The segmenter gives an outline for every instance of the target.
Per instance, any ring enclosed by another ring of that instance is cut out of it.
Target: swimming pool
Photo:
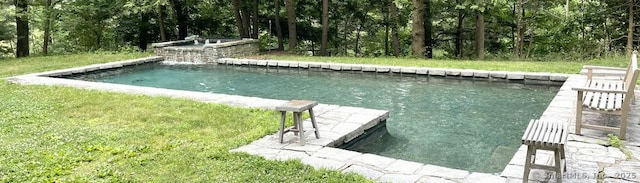
[[[308,99],[330,104],[354,106],[390,110],[390,117],[386,124],[386,133],[372,136],[349,147],[349,149],[377,154],[411,161],[481,172],[500,172],[520,145],[519,139],[529,119],[539,117],[558,90],[559,86],[541,85],[526,85],[519,83],[439,77],[429,77],[412,74],[368,73],[348,71],[338,72],[323,70],[255,67],[224,65],[172,65],[152,63],[89,74],[70,76],[74,79],[185,90],[219,93],[279,99]]]

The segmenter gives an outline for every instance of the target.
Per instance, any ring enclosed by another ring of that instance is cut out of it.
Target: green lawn
[[[583,65],[595,65],[606,66],[625,67],[629,63],[628,58],[614,58],[593,60],[577,62],[575,61],[483,61],[461,60],[440,60],[409,58],[381,57],[380,58],[344,57],[317,57],[280,54],[264,54],[266,55],[254,56],[250,58],[264,59],[287,60],[322,62],[364,64],[386,65],[395,66],[414,66],[421,67],[444,68],[474,69],[481,70],[517,71],[532,72],[572,73],[578,73]]]
[[[41,86],[23,86],[0,80],[0,182],[71,182],[84,181],[185,182],[285,182],[362,182],[369,181],[358,175],[325,170],[316,170],[297,161],[278,162],[266,160],[260,157],[228,152],[232,148],[239,147],[263,136],[277,131],[278,114],[273,111],[241,108],[209,104],[188,100],[87,90],[65,87]],[[577,73],[582,64],[625,66],[626,59],[618,59],[578,62],[524,62],[502,61],[466,61],[381,58],[311,57],[272,55],[260,55],[261,58],[289,60],[318,61],[410,66],[444,67],[474,69],[547,72]],[[0,78],[42,71],[149,56],[149,53],[87,53],[83,54],[0,60]]]
[[[316,170],[297,161],[282,162],[266,160],[260,157],[237,153],[229,153],[230,150],[277,131],[278,114],[274,111],[239,108],[187,100],[87,90],[65,87],[39,86],[23,86],[0,80],[0,182],[84,182],[89,181],[112,182],[283,182],[368,182],[362,176],[325,170]],[[0,76],[6,76],[94,63],[100,63],[147,56],[147,54],[82,54],[76,55],[4,60],[0,61]]]

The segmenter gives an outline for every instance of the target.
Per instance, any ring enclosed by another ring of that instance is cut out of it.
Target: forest
[[[209,38],[259,38],[261,51],[283,50],[295,54],[323,56],[381,57],[385,56],[458,59],[496,60],[580,60],[628,54],[640,46],[640,25],[633,22],[640,18],[640,2],[635,0],[401,0],[174,0],[1,0],[0,5],[0,58],[5,58],[98,51],[148,51],[151,43],[173,40],[180,40],[193,35]]]

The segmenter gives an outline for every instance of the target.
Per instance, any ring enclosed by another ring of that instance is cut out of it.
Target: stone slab
[[[418,183],[456,183],[456,182],[449,180],[437,177],[425,176],[422,177],[422,178],[415,182]]]
[[[329,147],[324,147],[312,155],[315,157],[317,157],[326,159],[330,159],[342,162],[344,162],[356,156],[362,155],[362,153],[337,148]]]
[[[311,157],[306,157],[301,159],[301,162],[312,166],[316,169],[327,169],[340,170],[350,165],[346,163],[333,160],[326,159],[310,156]]]
[[[415,172],[423,167],[424,165],[420,163],[413,162],[402,160],[398,160],[394,161],[385,168],[383,169],[387,172],[391,172],[405,174],[415,174]]]
[[[422,169],[417,172],[417,174],[444,178],[446,179],[461,180],[465,179],[469,174],[469,172],[464,170],[453,169],[449,168],[432,165],[426,165],[422,167]]]
[[[382,182],[404,183],[414,183],[420,179],[422,177],[418,175],[397,174],[385,174],[378,178],[377,181]]]
[[[342,65],[338,64],[330,64],[329,67],[330,70],[337,71],[341,71],[342,69]]]
[[[501,177],[484,173],[472,173],[466,178],[464,182],[467,183],[476,183],[480,182],[495,183],[504,183],[507,181],[506,178]]]
[[[342,171],[345,172],[350,172],[357,173],[366,177],[370,179],[377,179],[382,176],[384,175],[384,173],[380,171],[365,167],[357,165],[352,165]]]
[[[429,71],[429,75],[432,76],[446,76],[447,74],[446,70],[442,69],[430,69]]]
[[[361,164],[370,167],[381,170],[388,166],[393,162],[396,161],[395,159],[382,156],[373,154],[361,154],[363,155],[355,156],[348,161]]]

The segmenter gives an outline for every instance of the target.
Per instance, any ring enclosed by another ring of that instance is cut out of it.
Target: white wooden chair
[[[639,72],[637,62],[637,51],[634,51],[631,57],[630,63],[626,70],[623,80],[618,80],[596,79],[589,76],[587,81],[584,87],[574,87],[573,90],[578,91],[576,107],[576,134],[581,134],[581,129],[584,128],[612,132],[618,132],[621,139],[625,139],[628,113],[630,106],[633,101],[634,91]],[[621,116],[620,127],[614,127],[602,125],[588,124],[583,124],[582,115],[583,111],[588,111]]]

